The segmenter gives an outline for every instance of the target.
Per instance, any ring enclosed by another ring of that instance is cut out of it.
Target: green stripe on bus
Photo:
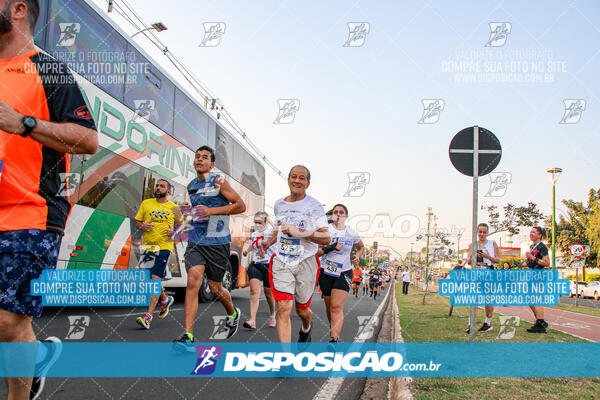
[[[175,173],[162,166],[154,166],[149,168],[152,171],[162,175],[168,179],[172,179],[178,176],[179,175]]]
[[[95,210],[90,216],[82,230],[75,245],[83,247],[83,250],[73,250],[73,253],[79,254],[75,257],[70,257],[67,269],[99,269],[109,247],[119,228],[123,222],[124,217],[97,210]]]

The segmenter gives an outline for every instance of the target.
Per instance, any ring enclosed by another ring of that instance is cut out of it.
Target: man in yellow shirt
[[[165,279],[167,266],[171,253],[174,249],[174,243],[172,237],[177,225],[181,224],[183,220],[181,212],[175,203],[166,199],[171,192],[171,184],[162,178],[156,182],[155,197],[143,201],[135,218],[137,228],[143,230],[143,234],[139,267],[149,269],[152,279]],[[166,317],[175,299],[171,296],[166,296],[163,288],[160,296],[152,296],[147,312],[144,316],[136,318],[136,322],[145,329],[149,329],[153,313],[160,298],[161,308],[159,318]]]

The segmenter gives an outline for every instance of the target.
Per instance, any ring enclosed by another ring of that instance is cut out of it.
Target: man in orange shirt
[[[357,297],[358,297],[358,293],[360,284],[362,280],[362,271],[359,266],[357,261],[353,261],[354,267],[352,275],[353,276],[352,283],[353,294]]]
[[[98,141],[95,124],[75,80],[64,63],[38,52],[34,47],[33,32],[40,9],[38,0],[0,0],[0,164],[2,169],[0,173],[0,342],[35,342],[36,338],[32,328],[32,317],[41,316],[42,302],[40,297],[31,295],[30,280],[40,278],[43,269],[55,269],[62,236],[71,205],[63,183],[69,171],[69,154],[92,154],[97,151]],[[44,374],[60,352],[60,345],[39,346],[35,374],[41,375],[35,378],[7,378],[9,399],[37,399],[44,385]],[[48,341],[60,342],[56,337]]]

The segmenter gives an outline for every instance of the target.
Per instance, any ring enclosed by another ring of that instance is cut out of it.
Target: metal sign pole
[[[478,187],[479,165],[479,128],[476,124],[473,128],[473,206],[472,229],[472,248],[471,261],[472,269],[476,268],[478,241],[477,233],[478,213]],[[476,310],[475,306],[470,306],[470,321],[469,326],[470,342],[474,341],[475,335],[475,316]]]
[[[575,293],[576,301],[576,308],[578,305],[579,293],[578,286],[579,276],[578,278],[579,260],[576,260],[576,295]]]

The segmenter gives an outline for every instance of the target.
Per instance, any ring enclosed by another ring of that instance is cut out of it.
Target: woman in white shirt
[[[353,258],[357,262],[364,251],[364,246],[357,232],[344,224],[349,213],[345,205],[337,204],[332,209],[333,221],[328,228],[332,243],[319,249],[317,255],[321,257],[320,262],[321,266],[319,278],[319,286],[323,294],[326,306],[327,316],[330,323],[330,342],[337,342],[343,325],[343,306],[348,295],[352,278],[352,266],[350,255],[354,246],[358,249]]]
[[[472,266],[473,269],[494,269],[494,264],[499,262],[502,256],[499,248],[496,242],[487,238],[489,231],[489,226],[483,222],[478,225],[478,232],[477,255],[476,266]],[[485,305],[485,309],[486,317],[483,325],[479,328],[478,332],[488,332],[494,330],[491,324],[492,320],[494,307]],[[470,266],[472,263],[472,243],[468,249],[468,256],[467,261]],[[469,321],[469,326],[466,333],[470,333],[470,319]],[[477,312],[477,306],[475,309],[475,316]]]
[[[261,283],[264,288],[264,292],[270,309],[270,317],[268,323],[269,327],[276,327],[275,310],[275,301],[271,290],[268,271],[270,258],[273,252],[271,247],[265,252],[262,248],[261,244],[272,236],[272,227],[267,226],[268,216],[265,212],[259,211],[254,215],[254,230],[251,235],[251,247],[242,252],[245,257],[251,250],[253,253],[252,262],[249,266],[247,272],[251,290],[250,301],[250,319],[243,323],[244,328],[251,330],[256,330],[256,324],[255,320],[259,304]]]

